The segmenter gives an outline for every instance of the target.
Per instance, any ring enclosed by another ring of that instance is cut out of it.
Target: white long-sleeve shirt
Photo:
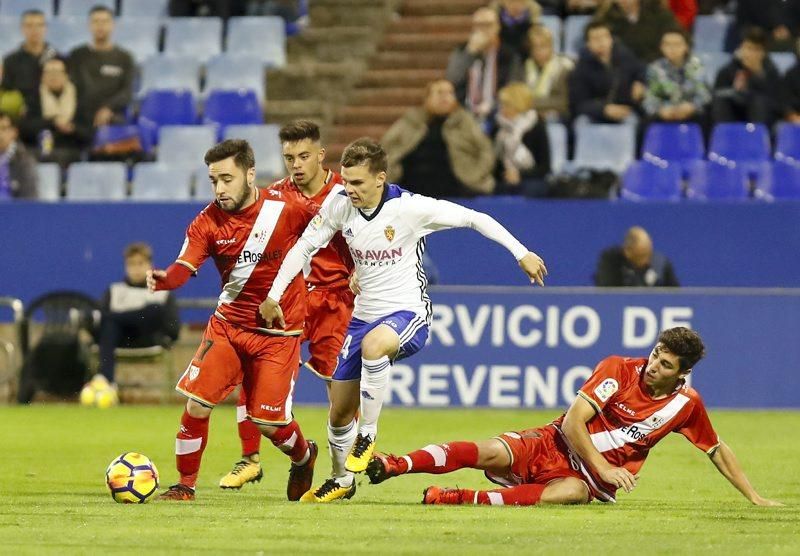
[[[422,264],[426,236],[435,231],[468,226],[504,246],[519,260],[528,253],[527,248],[490,216],[447,201],[412,194],[393,184],[389,184],[379,205],[369,215],[354,207],[346,193],[341,192],[316,215],[296,244],[287,254],[268,294],[274,300],[279,301],[285,289],[315,251],[329,242],[336,232],[341,230],[352,256],[362,292],[356,298],[353,316],[368,323],[397,311],[410,310],[430,321],[431,304],[427,294],[427,281]]]

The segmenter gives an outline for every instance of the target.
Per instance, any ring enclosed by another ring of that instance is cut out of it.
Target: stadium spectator
[[[637,106],[644,94],[644,68],[639,60],[623,45],[614,40],[608,25],[601,21],[592,21],[587,26],[584,33],[586,48],[582,50],[574,71],[570,74],[569,85],[570,106],[573,117],[583,116],[594,123],[616,123],[637,121]]]
[[[766,123],[769,127],[781,113],[780,89],[781,85],[781,77],[777,68],[767,55],[766,46],[766,36],[762,29],[750,29],[745,36],[730,62],[721,68],[715,80],[712,113],[714,122],[744,121]]]
[[[530,47],[530,53],[524,64],[525,80],[532,90],[534,95],[536,110],[543,117],[549,120],[567,120],[569,116],[569,75],[575,67],[574,62],[567,56],[555,52],[552,33],[547,27],[540,25],[534,25],[528,34]]]
[[[39,10],[26,10],[21,17],[21,28],[24,39],[19,48],[6,56],[3,62],[2,82],[0,82],[0,89],[4,91],[18,91],[22,94],[25,104],[28,108],[37,102],[42,71],[45,62],[57,55],[57,51],[46,42],[47,26],[45,15]],[[16,117],[22,116],[22,110],[17,114],[11,114]]]
[[[547,271],[541,258],[531,252],[490,216],[452,203],[420,195],[412,195],[386,180],[387,156],[381,146],[368,138],[361,138],[347,146],[341,157],[342,176],[347,196],[337,195],[322,210],[287,254],[260,310],[268,327],[275,323],[285,328],[281,300],[285,288],[310,260],[313,254],[341,231],[348,241],[359,283],[354,311],[338,368],[334,371],[329,419],[329,442],[333,464],[332,475],[319,487],[303,496],[303,501],[324,503],[353,497],[356,489],[355,473],[363,472],[372,456],[378,433],[378,421],[387,392],[393,361],[411,356],[424,347],[428,335],[430,307],[425,278],[420,269],[425,237],[434,232],[454,228],[471,228],[508,249],[532,284],[542,285]]]
[[[539,504],[586,504],[595,499],[605,502],[615,502],[618,488],[629,493],[637,486],[640,471],[650,450],[671,432],[679,433],[707,455],[720,473],[752,504],[760,506],[780,506],[784,504],[761,497],[748,480],[731,449],[719,438],[712,425],[700,395],[686,383],[686,378],[706,353],[699,334],[683,326],[662,331],[648,358],[608,357],[600,362],[565,413],[546,426],[502,434],[491,439],[478,442],[453,442],[429,446],[400,457],[389,454],[376,454],[368,466],[367,473],[372,483],[380,483],[390,478],[409,473],[443,474],[466,468],[483,469],[488,479],[504,488],[492,490],[428,487],[423,494],[423,504],[472,504],[525,506]]]
[[[665,32],[661,40],[661,51],[663,57],[650,64],[647,69],[645,97],[642,106],[649,119],[668,122],[700,121],[711,99],[702,63],[698,57],[692,55],[688,38],[684,31],[677,29]]]
[[[132,100],[135,66],[131,54],[126,50],[114,44],[112,37],[115,26],[113,12],[105,6],[98,5],[91,9],[89,15],[89,26],[93,42],[78,47],[71,52],[68,61],[68,67],[71,79],[77,88],[78,102],[76,120],[82,124],[88,124],[95,127],[125,122],[127,110]]]
[[[541,14],[542,8],[535,0],[497,0],[491,5],[497,10],[500,23],[500,42],[510,47],[517,53],[521,60],[526,58],[528,54],[527,35],[531,27],[537,23]]]
[[[391,181],[403,184],[414,192],[437,197],[459,197],[477,194],[491,194],[496,184],[492,176],[495,160],[491,143],[470,114],[457,103],[453,84],[446,80],[437,80],[428,84],[424,103],[422,107],[410,109],[390,127],[381,141],[388,154],[388,176]]]
[[[758,28],[765,32],[767,47],[771,50],[794,51],[794,39],[800,36],[800,0],[737,0],[736,5],[736,21],[742,40],[747,36],[747,31],[752,28]]]
[[[598,9],[596,18],[608,25],[614,37],[630,49],[636,57],[645,62],[650,62],[658,58],[660,39],[667,30],[678,28],[678,24],[673,14],[661,4],[661,0],[605,0],[603,5]]]
[[[498,129],[495,138],[495,149],[497,157],[496,174],[497,186],[495,194],[520,194],[531,197],[544,197],[547,193],[546,177],[550,172],[550,146],[545,122],[534,108],[534,98],[531,90],[525,83],[511,83],[498,92],[499,108],[497,117]]]
[[[116,390],[115,371],[115,348],[138,348],[156,346],[168,346],[178,338],[180,325],[178,311],[174,295],[169,291],[149,292],[146,282],[147,272],[152,269],[152,249],[147,243],[131,243],[124,249],[125,281],[112,283],[106,291],[101,302],[102,315],[98,340],[99,350],[99,376],[92,380],[102,378]]]
[[[510,82],[522,80],[523,74],[520,58],[515,51],[500,42],[500,25],[497,12],[486,6],[475,11],[472,17],[472,31],[467,43],[455,49],[450,57],[445,77],[454,84],[457,98],[478,120],[483,127],[487,123],[487,131],[491,124],[491,117],[495,109],[496,91]]]
[[[783,86],[782,90],[783,98],[783,105],[785,109],[785,119],[791,123],[800,124],[800,58],[787,72],[783,79]],[[798,42],[798,48],[800,51],[800,39]]]
[[[22,143],[18,141],[18,128],[9,114],[0,111],[0,201],[15,198],[34,198],[38,196],[37,186],[38,179],[35,160]]]
[[[209,321],[197,353],[176,388],[188,398],[176,437],[175,452],[180,481],[158,496],[161,500],[190,501],[195,499],[195,485],[208,438],[209,419],[215,405],[223,401],[237,384],[242,383],[247,401],[247,416],[275,446],[291,460],[286,498],[295,502],[311,487],[318,448],[314,441],[306,439],[292,413],[292,390],[296,380],[301,353],[300,340],[305,313],[306,289],[302,274],[294,273],[283,285],[286,290],[284,328],[277,329],[263,319],[259,308],[264,305],[264,294],[270,288],[287,250],[314,218],[320,207],[299,194],[289,190],[263,191],[255,186],[256,164],[253,149],[246,140],[225,140],[208,150],[204,158],[216,200],[202,210],[189,226],[179,257],[168,269],[148,271],[147,283],[151,291],[172,290],[182,286],[211,257],[224,279],[218,306]]]
[[[168,6],[168,12],[171,17],[219,17],[226,19],[232,16],[238,16],[245,15],[246,0],[170,0]]]
[[[653,250],[653,243],[647,231],[642,227],[634,226],[627,231],[622,246],[616,246],[608,248],[601,253],[594,278],[595,285],[601,287],[679,287],[679,283],[670,261],[662,254]]]
[[[77,97],[76,87],[69,79],[64,60],[53,57],[44,64],[39,94],[39,98],[30,107],[26,117],[22,119],[20,125],[23,136],[38,138],[40,160],[53,161],[65,166],[80,159],[82,151],[89,145],[92,135],[92,126],[76,121]]]

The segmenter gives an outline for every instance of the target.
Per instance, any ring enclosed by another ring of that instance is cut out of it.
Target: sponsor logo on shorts
[[[188,374],[188,379],[191,381],[195,380],[198,376],[200,372],[200,368],[197,366],[193,364],[189,366],[187,370]]]
[[[265,404],[261,404],[260,408],[263,410],[270,411],[274,411],[278,412],[283,410],[282,406],[273,406]]]
[[[599,385],[595,388],[594,392],[595,394],[601,402],[605,402],[619,389],[618,383],[615,379],[611,378],[607,378]]]

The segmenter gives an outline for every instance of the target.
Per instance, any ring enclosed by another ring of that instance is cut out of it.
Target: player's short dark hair
[[[232,157],[236,166],[246,172],[251,168],[255,168],[255,156],[252,148],[246,140],[242,139],[227,139],[208,150],[205,155],[204,160],[206,165]]]
[[[88,15],[90,17],[96,13],[103,12],[108,13],[113,19],[114,15],[114,11],[107,6],[100,4],[96,4],[90,8]]]
[[[751,27],[746,29],[742,37],[742,42],[749,42],[754,44],[765,50],[767,49],[768,37],[767,33],[762,28],[756,27]]]
[[[387,171],[388,165],[387,153],[378,142],[368,137],[362,137],[354,141],[347,146],[344,151],[341,158],[341,167],[351,167],[363,165],[368,165],[369,172],[373,174]]]
[[[301,119],[293,121],[283,126],[279,131],[279,138],[281,143],[293,142],[297,142],[302,140],[309,139],[313,142],[318,142],[320,139],[320,129],[317,123],[310,120]]]
[[[27,9],[21,13],[20,17],[20,21],[24,21],[25,18],[31,16],[40,16],[46,19],[46,17],[43,11],[39,9]]]
[[[601,20],[591,20],[585,27],[583,36],[585,42],[588,41],[589,33],[593,30],[603,28],[609,31],[609,33],[612,33],[611,28],[608,23]]]
[[[663,345],[673,354],[679,357],[680,372],[691,368],[705,356],[705,347],[699,335],[694,331],[685,327],[675,327],[663,331],[659,336],[657,341]]]
[[[148,260],[148,261],[152,261],[152,249],[150,245],[144,242],[135,242],[126,246],[124,252],[124,257],[126,260],[134,256],[138,255],[142,256]]]

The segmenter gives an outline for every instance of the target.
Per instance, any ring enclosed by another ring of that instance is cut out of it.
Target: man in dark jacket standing
[[[586,48],[582,50],[579,60],[569,79],[569,89],[571,112],[575,117],[584,116],[594,123],[622,123],[636,115],[637,107],[644,94],[644,65],[623,45],[616,43],[607,24],[599,21],[592,21],[587,26],[585,32]]]
[[[38,180],[35,159],[28,153],[23,145],[17,141],[18,132],[16,124],[8,114],[0,111],[0,201],[15,198],[37,198],[37,184]]]
[[[679,25],[672,12],[665,8],[660,0],[616,0],[609,3],[607,9],[598,11],[597,19],[608,24],[613,35],[627,47],[641,60],[648,63],[660,57],[660,41],[664,33],[670,30],[678,29]]]
[[[595,285],[601,287],[679,287],[671,262],[663,254],[654,251],[651,238],[645,229],[637,225],[628,230],[622,246],[611,247],[603,251],[599,259],[594,281]]]

